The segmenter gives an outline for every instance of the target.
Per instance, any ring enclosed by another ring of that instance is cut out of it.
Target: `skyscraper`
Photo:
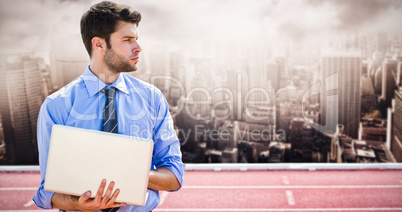
[[[256,42],[249,46],[247,58],[249,82],[249,89],[258,89],[250,95],[250,100],[254,100],[257,107],[258,106],[262,106],[268,101],[269,101],[261,90],[265,90],[265,91],[269,90],[268,85],[269,75],[267,69],[266,50],[265,46]]]
[[[397,67],[397,71],[396,82],[396,86],[402,86],[402,62],[400,61],[399,60]]]
[[[321,58],[321,75],[323,79],[322,83],[326,85],[321,87],[326,89],[321,90],[321,112],[322,116],[321,123],[324,126],[329,123],[333,123],[329,133],[335,132],[336,126],[332,126],[336,122],[343,125],[345,134],[353,138],[357,138],[360,118],[360,106],[361,102],[360,91],[360,83],[362,64],[361,54],[357,52],[325,52]],[[335,105],[327,105],[329,104],[337,104],[337,107],[332,107]],[[330,97],[335,99],[328,101]],[[330,76],[337,76],[338,77],[332,77]]]
[[[168,80],[163,78],[163,76],[171,76],[171,72],[170,69],[171,67],[170,62],[172,62],[169,57],[171,57],[170,56],[167,49],[165,48],[163,44],[159,43],[154,43],[151,48],[157,50],[155,51],[150,52],[149,62],[150,70],[152,74],[151,81],[156,87],[160,89],[165,96],[166,97],[168,93],[170,87],[169,83],[171,82]]]
[[[391,106],[391,101],[393,97],[394,99],[394,94],[396,86],[397,67],[398,63],[397,61],[393,60],[385,59],[383,63],[382,76],[382,81],[381,98],[385,103],[385,105],[387,108]]]
[[[381,32],[380,32],[375,36],[375,40],[376,50],[382,52],[386,52],[387,49],[389,45],[388,37],[387,33]]]
[[[400,87],[399,90],[395,91],[394,113],[392,123],[392,132],[391,147],[391,151],[394,156],[396,161],[398,162],[402,162],[402,87]]]
[[[278,62],[271,60],[266,63],[268,76],[267,77],[267,81],[268,79],[271,83],[271,86],[276,89],[279,89],[279,80],[280,68]]]
[[[40,106],[42,102],[40,73],[36,58],[28,54],[4,56],[0,56],[0,70],[4,80],[0,85],[0,108],[4,133],[4,138],[6,146],[6,164],[37,164],[37,155],[36,136],[37,138],[36,124]]]
[[[271,84],[273,77],[271,76],[271,72],[277,75],[278,71],[278,67],[270,67],[267,62],[268,55],[267,47],[262,43],[255,41],[251,45],[247,47],[247,59],[248,83],[248,90],[244,98],[244,117],[243,115],[244,121],[259,124],[274,124],[274,119],[275,105],[273,99],[274,97],[272,91],[272,84]],[[268,70],[268,68],[272,68],[272,70]]]

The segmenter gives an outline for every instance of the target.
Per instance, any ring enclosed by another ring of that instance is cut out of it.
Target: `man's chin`
[[[134,66],[127,67],[125,68],[118,71],[122,73],[127,72],[135,72],[138,68],[136,65]]]

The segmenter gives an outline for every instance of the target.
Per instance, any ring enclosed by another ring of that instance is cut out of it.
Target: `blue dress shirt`
[[[131,136],[152,139],[154,142],[154,146],[151,169],[162,167],[167,167],[174,175],[182,186],[184,175],[184,165],[181,159],[180,145],[173,127],[173,122],[168,109],[168,105],[161,91],[154,86],[123,73],[121,73],[116,81],[110,85],[117,88],[115,100],[118,124],[118,133]],[[102,131],[103,108],[106,101],[106,97],[104,93],[100,92],[107,85],[91,72],[89,65],[84,74],[58,91],[46,98],[41,107],[38,119],[38,140],[39,158],[41,177],[41,185],[38,189],[33,199],[37,206],[46,209],[52,209],[51,198],[54,192],[44,190],[44,185],[51,131],[53,125],[58,124]],[[148,189],[148,197],[145,207],[140,207],[129,205],[120,208],[119,211],[152,211],[159,203],[159,192]]]

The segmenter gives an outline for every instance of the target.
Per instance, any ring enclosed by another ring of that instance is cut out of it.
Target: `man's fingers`
[[[92,192],[88,191],[84,193],[78,200],[80,204],[84,204],[90,197],[91,193]]]
[[[106,193],[102,200],[102,204],[106,205],[111,196],[115,183],[112,181],[109,185],[107,189]]]
[[[109,200],[106,205],[109,207],[109,206],[112,207],[122,207],[120,206],[113,206],[118,204],[120,203],[115,203],[116,199],[120,192],[120,190],[118,189],[116,189],[112,196]]]
[[[112,205],[108,207],[110,207],[114,208],[118,207],[122,207],[126,206],[126,203],[115,203]]]
[[[100,202],[102,198],[104,189],[106,185],[106,179],[103,179],[100,185],[96,195],[94,199],[95,202]]]
[[[119,194],[120,190],[118,189],[112,194],[113,189],[115,185],[116,184],[112,181],[109,185],[107,189],[104,197],[102,197],[103,195],[104,190],[106,186],[106,181],[107,180],[103,179],[93,200],[88,202],[91,196],[91,192],[89,191],[85,192],[79,199],[79,203],[83,206],[88,206],[88,208],[94,208],[92,209],[97,210],[100,208],[107,208],[122,207],[126,205],[126,203],[119,203],[115,202],[117,197]]]

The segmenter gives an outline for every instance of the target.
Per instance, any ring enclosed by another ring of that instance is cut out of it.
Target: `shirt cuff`
[[[174,165],[170,165],[162,166],[168,168],[175,176],[178,181],[180,185],[180,187],[176,190],[175,190],[169,192],[174,192],[179,190],[182,186],[183,185],[184,177],[185,164],[184,164],[180,162],[179,164],[175,164],[175,167]]]
[[[46,209],[53,209],[51,201],[52,195],[53,197],[54,192],[49,192],[51,191],[44,190],[43,185],[41,185],[36,192],[35,195],[32,200],[33,200],[36,205],[41,208]]]

